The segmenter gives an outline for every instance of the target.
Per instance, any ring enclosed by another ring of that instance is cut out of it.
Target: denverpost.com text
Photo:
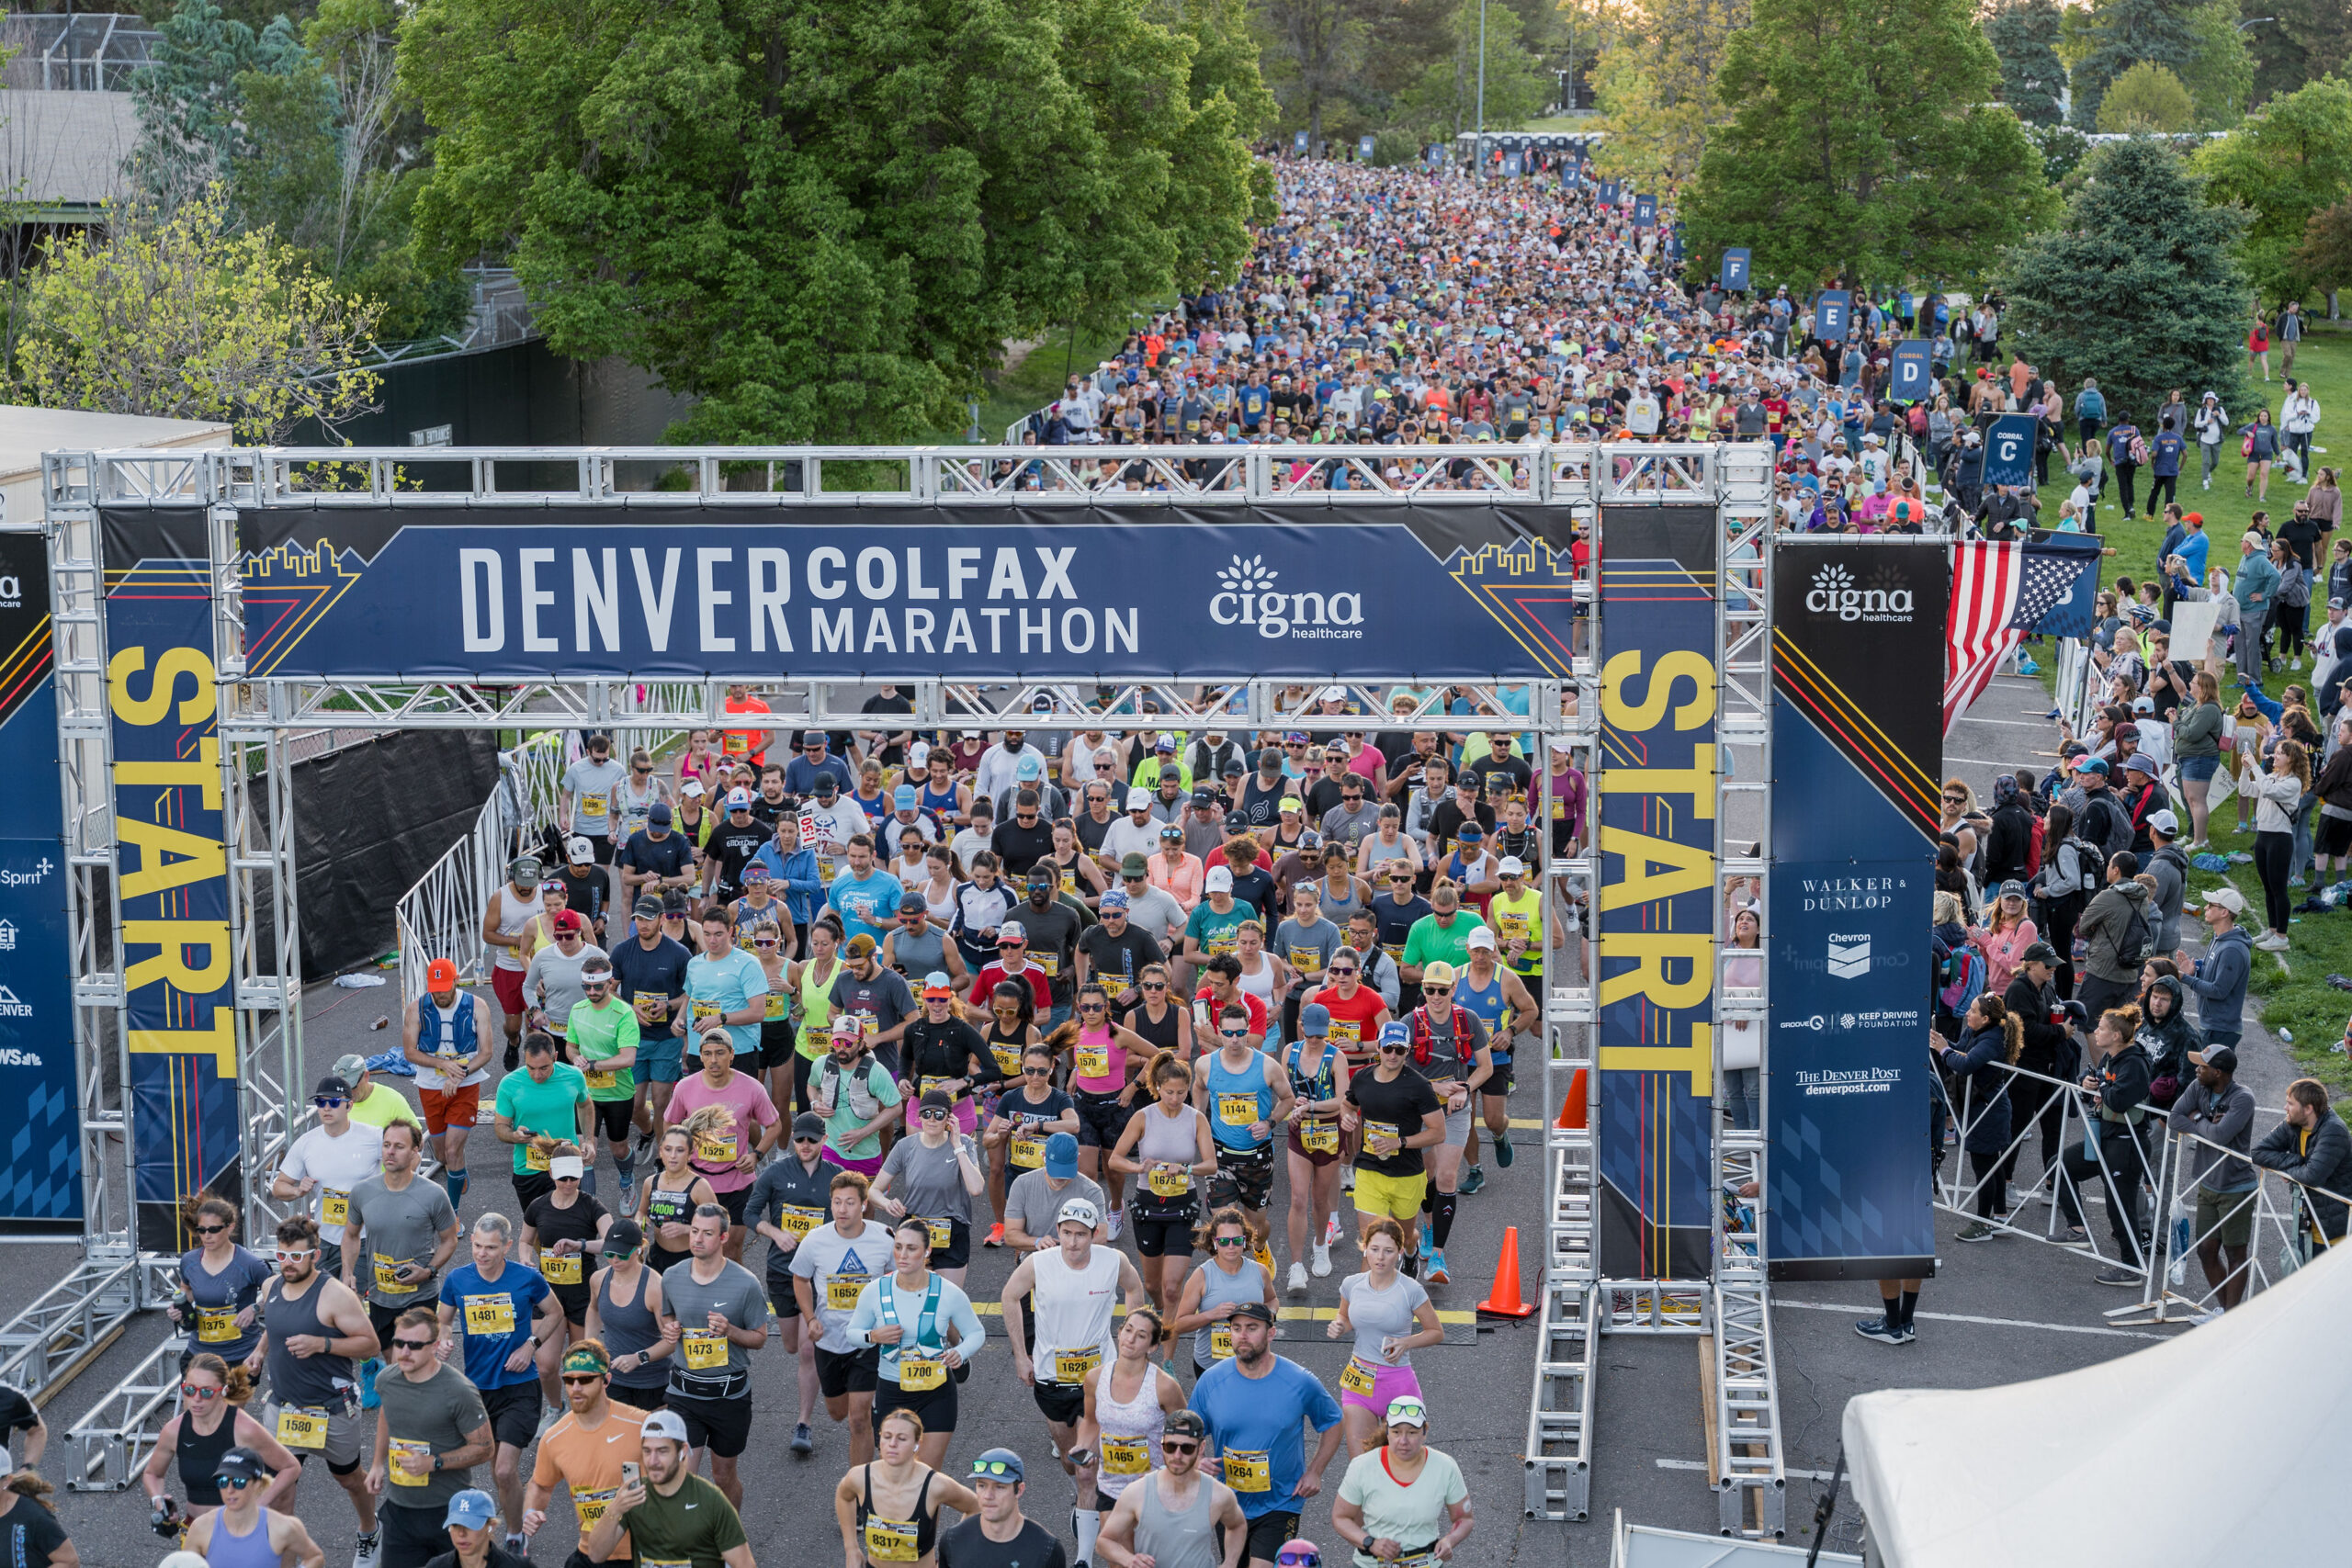
[[[1904,1076],[1899,1070],[1888,1068],[1870,1068],[1852,1070],[1798,1070],[1794,1075],[1797,1089],[1804,1096],[1889,1093]]]

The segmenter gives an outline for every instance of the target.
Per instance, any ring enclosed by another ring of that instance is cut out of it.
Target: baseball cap
[[[1057,1213],[1057,1224],[1079,1224],[1091,1230],[1101,1223],[1100,1212],[1092,1202],[1082,1197],[1073,1197],[1064,1202]]]
[[[1044,1148],[1044,1168],[1048,1177],[1057,1179],[1067,1179],[1076,1174],[1078,1167],[1079,1142],[1075,1135],[1066,1132],[1059,1132],[1048,1136]]]
[[[1025,927],[1018,920],[1004,920],[999,925],[998,946],[1025,943],[1026,940]]]
[[[236,1445],[224,1451],[213,1466],[213,1474],[257,1481],[268,1479],[270,1472],[261,1456],[250,1448]]]
[[[1204,787],[1193,790],[1190,802],[1196,807],[1211,807],[1216,803],[1216,795],[1213,790]]]
[[[470,1529],[484,1529],[498,1517],[497,1504],[491,1495],[480,1489],[467,1488],[451,1496],[445,1515],[444,1527],[459,1526]]]
[[[2037,941],[2027,947],[2019,956],[2018,963],[2039,963],[2054,965],[2058,962],[2056,951],[2050,943]]]
[[[1514,856],[1506,856],[1499,862],[1498,875],[1525,875],[1527,867],[1521,860]]]
[[[1176,749],[1174,741],[1170,738],[1163,736],[1155,742],[1153,750],[1157,753],[1164,753],[1172,754]]]
[[[1409,1043],[1410,1039],[1410,1027],[1402,1021],[1393,1020],[1381,1027],[1378,1043],[1384,1045]]]
[[[1227,778],[1242,777],[1248,772],[1238,756],[1227,759],[1221,770],[1221,775]]]
[[[1245,1301],[1235,1308],[1230,1315],[1235,1318],[1247,1317],[1272,1325],[1276,1320],[1274,1313],[1261,1301]]]
[[[648,821],[650,825],[669,826],[673,820],[672,807],[665,802],[655,802],[649,807]],[[698,797],[704,793],[698,780],[689,780],[681,791],[683,795]]]
[[[1428,1416],[1425,1405],[1419,1398],[1408,1394],[1391,1401],[1385,1411],[1385,1422],[1387,1426],[1408,1425],[1427,1427]]]
[[[1999,885],[1996,894],[1996,897],[2014,897],[2022,898],[2028,896],[2023,881],[2012,878],[2005,880]]]
[[[1465,942],[1466,950],[1497,950],[1496,939],[1491,928],[1482,926],[1473,929]]]
[[[1199,1413],[1189,1408],[1182,1408],[1167,1415],[1163,1426],[1163,1434],[1201,1438],[1206,1436],[1205,1422]]]
[[[355,1085],[368,1071],[366,1058],[356,1054],[346,1054],[336,1060],[332,1068],[333,1074]]]
[[[313,1089],[314,1097],[348,1098],[350,1093],[350,1083],[339,1075],[331,1073],[319,1079]]]
[[[1302,1036],[1316,1037],[1329,1035],[1331,1021],[1329,1009],[1321,1003],[1308,1003],[1300,1008],[1298,1025]]]
[[[1132,787],[1125,797],[1125,808],[1129,811],[1148,810],[1152,801],[1152,796],[1149,791],[1139,787]]]
[[[918,1110],[953,1111],[956,1098],[944,1089],[933,1089],[922,1092],[918,1102]]]
[[[1100,912],[1127,911],[1131,907],[1131,900],[1124,889],[1114,888],[1102,895],[1099,903]]]
[[[2161,808],[2148,816],[2148,824],[2154,829],[2170,836],[2177,834],[2179,827],[2178,819],[2176,814],[2168,808]]]
[[[1442,960],[1427,965],[1424,970],[1423,986],[1450,986],[1457,980],[1456,972],[1452,964]]]
[[[927,901],[920,892],[912,889],[903,889],[892,908],[894,913],[928,912]]]
[[[644,1243],[643,1230],[634,1220],[623,1216],[615,1218],[605,1237],[605,1256],[608,1258],[635,1253]]]
[[[590,840],[583,836],[574,836],[566,840],[565,849],[567,863],[575,866],[592,863],[594,860],[594,851]]]
[[[559,933],[582,931],[584,928],[584,922],[578,911],[567,908],[556,914],[551,923],[553,931]]]
[[[911,809],[918,807],[920,797],[917,790],[912,785],[901,784],[893,791],[893,805],[896,809]]]
[[[874,953],[877,945],[871,933],[861,932],[850,939],[845,950],[851,956],[863,957]]]
[[[524,855],[512,862],[509,870],[510,878],[514,886],[526,889],[536,887],[544,874],[544,866],[537,856]]]
[[[674,1411],[662,1410],[646,1415],[640,1427],[640,1438],[660,1438],[674,1442],[682,1446],[691,1446],[689,1435],[683,1418]]]
[[[1343,702],[1347,700],[1347,692],[1343,686],[1334,684],[1325,687],[1318,695],[1318,700],[1325,702]]]
[[[2244,896],[2235,887],[2226,886],[2205,892],[2200,897],[2200,907],[2219,907],[2226,909],[2235,915],[2244,913],[2246,907]]]
[[[1020,760],[1016,767],[1016,777],[1024,780],[1039,779],[1043,774],[1043,765],[1035,756],[1023,755]]]
[[[1148,863],[1147,857],[1138,852],[1131,852],[1122,857],[1120,871],[1122,877],[1143,877],[1148,875]],[[1179,829],[1178,835],[1181,840],[1182,833]]]
[[[1278,748],[1267,747],[1258,752],[1255,761],[1261,770],[1269,772],[1279,771],[1283,761],[1282,752]]]
[[[1010,1449],[991,1448],[974,1457],[970,1463],[967,1480],[1020,1483],[1025,1479],[1022,1458]]]
[[[799,742],[803,749],[813,746],[820,746],[827,744],[827,737],[824,731],[813,729],[802,732]]]
[[[955,992],[945,973],[939,971],[933,971],[926,976],[921,995],[926,1000],[937,998],[954,998]]]
[[[1206,871],[1203,888],[1207,892],[1230,892],[1234,886],[1234,878],[1228,866],[1218,866]]]
[[[824,1119],[813,1112],[804,1111],[795,1116],[791,1130],[794,1140],[813,1139],[821,1141],[826,1134],[826,1126]]]
[[[2211,1048],[2202,1053],[2204,1065],[2224,1074],[2233,1075],[2237,1069],[2238,1062],[2237,1055],[2233,1048],[2223,1045]]]
[[[1159,773],[1159,781],[1162,784],[1172,782],[1181,782],[1182,777],[1182,770],[1174,764],[1168,764],[1161,767]]]
[[[727,810],[749,810],[753,803],[750,791],[738,787],[729,792],[726,799]]]
[[[2104,776],[2110,771],[2106,760],[2098,758],[2091,758],[2081,764],[2078,772]]]
[[[426,973],[426,981],[429,990],[444,990],[454,987],[458,984],[458,973],[455,963],[447,958],[437,958],[429,963]]]
[[[640,895],[635,901],[632,912],[636,918],[647,919],[658,919],[663,911],[663,901],[659,896],[650,895]]]
[[[832,796],[838,793],[839,781],[833,773],[829,771],[818,773],[813,783],[812,789],[814,795],[820,797]]]

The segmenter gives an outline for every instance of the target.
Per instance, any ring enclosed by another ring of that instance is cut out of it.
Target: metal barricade
[[[449,849],[399,900],[396,912],[403,999],[424,995],[425,969],[433,959],[447,957],[457,963],[462,983],[486,978],[481,925],[490,895],[503,882],[508,861],[554,816],[566,750],[564,732],[542,730],[500,756],[501,782],[466,836]]]
[[[2214,1313],[2270,1287],[2301,1267],[2315,1252],[2335,1245],[2312,1224],[2312,1197],[2345,1203],[2343,1194],[2301,1184],[2280,1173],[2256,1165],[2199,1134],[2174,1131],[2166,1138],[2175,1154],[2166,1164],[2173,1176],[2164,1191],[2155,1227],[2163,1266],[2151,1269],[2142,1302],[2107,1314],[2110,1320],[2138,1324],[2200,1323]],[[2211,1222],[2200,1229],[2198,1224],[2199,1177],[2193,1173],[2200,1150],[2226,1156],[2256,1179],[2240,1209],[2235,1194],[2226,1194]],[[2242,1258],[2222,1238],[2233,1219],[2243,1216],[2249,1227]]]

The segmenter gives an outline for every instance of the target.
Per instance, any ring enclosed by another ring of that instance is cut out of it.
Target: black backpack
[[[2143,899],[2130,905],[2131,915],[2117,944],[2116,962],[2119,966],[2136,967],[2144,961],[2154,944],[2154,926],[2148,915],[2148,900]]]

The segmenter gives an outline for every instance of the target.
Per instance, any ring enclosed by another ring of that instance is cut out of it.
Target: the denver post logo
[[[1841,936],[1832,933],[1827,940],[1827,972],[1831,977],[1845,979],[1860,977],[1870,972],[1871,939],[1868,933],[1858,936]]]
[[[0,985],[0,1018],[30,1019],[33,1015],[34,1010],[29,1004],[23,1002],[7,986]]]

